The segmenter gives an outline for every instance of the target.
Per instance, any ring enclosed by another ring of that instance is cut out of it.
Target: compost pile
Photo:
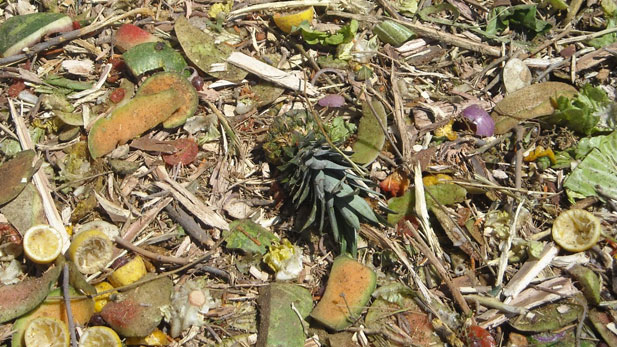
[[[167,1],[0,1],[0,342],[14,346],[254,346],[617,346],[617,278],[615,226],[617,219],[617,118],[615,60],[617,53],[617,1],[611,0],[526,2],[458,0],[435,0]]]

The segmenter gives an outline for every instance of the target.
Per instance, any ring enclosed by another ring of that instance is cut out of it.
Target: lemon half
[[[61,233],[54,228],[48,225],[36,225],[27,230],[23,239],[23,246],[25,254],[31,261],[42,264],[52,263],[58,256],[61,253],[63,245]]]
[[[38,347],[42,346],[51,347],[65,347],[69,346],[70,337],[68,329],[66,325],[63,321],[53,318],[43,317],[39,317],[30,322],[24,333],[24,340],[26,347]]]
[[[594,246],[597,242],[601,234],[601,227],[599,219],[591,213],[581,209],[571,209],[560,214],[554,221],[552,229],[552,234],[554,241],[567,251],[576,252],[584,251]]]
[[[86,329],[83,333],[80,339],[79,343],[79,347],[121,347],[122,343],[120,338],[116,332],[112,329],[108,327],[102,326],[93,326]]]
[[[101,231],[94,229],[81,232],[75,235],[68,250],[68,256],[75,264],[78,270],[84,274],[92,274],[104,269],[106,265],[110,262],[113,256],[113,244],[107,235]]]

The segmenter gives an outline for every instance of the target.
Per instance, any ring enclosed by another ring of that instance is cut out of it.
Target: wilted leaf
[[[594,306],[599,304],[601,300],[600,292],[601,288],[601,283],[600,278],[596,275],[594,271],[584,266],[580,265],[576,265],[569,270],[570,273],[578,283],[581,288],[584,295],[586,299],[589,304]]]
[[[64,261],[63,257],[59,257],[54,266],[46,271],[43,275],[37,278],[28,278],[16,284],[10,285],[0,286],[0,323],[4,323],[20,316],[31,310],[41,303],[47,296],[53,283],[56,282],[61,272]]]
[[[466,189],[456,184],[445,183],[441,183],[428,186],[425,186],[425,190],[431,194],[426,193],[426,200],[429,207],[434,204],[433,198],[442,205],[450,205],[464,201],[467,193]]]
[[[215,44],[213,37],[193,26],[189,22],[184,16],[179,16],[174,27],[177,37],[187,57],[198,67],[203,71],[219,79],[224,79],[233,82],[240,82],[247,74],[247,72],[230,64],[225,63],[227,59],[232,52],[232,48],[224,44]],[[212,64],[225,64],[225,71],[214,71]]]
[[[7,218],[7,220],[23,235],[31,226],[48,223],[45,215],[41,198],[39,193],[34,184],[28,183],[22,192],[14,199],[0,208],[0,212]]]
[[[595,328],[596,328],[600,335],[609,346],[617,346],[617,335],[606,327],[610,324],[615,324],[615,322],[611,319],[610,315],[604,312],[600,311],[596,309],[592,309],[589,313],[589,318]]]
[[[271,242],[280,240],[272,233],[258,224],[248,219],[232,221],[229,226],[229,231],[224,232],[227,242],[226,247],[230,249],[240,249],[247,253],[254,253],[265,254],[268,247],[273,243]]]
[[[539,308],[531,310],[531,314],[521,316],[517,319],[513,319],[508,321],[511,326],[521,331],[526,331],[541,332],[555,330],[563,327],[577,320],[582,315],[583,307],[575,299],[567,299],[554,303],[548,304]]]
[[[136,77],[146,72],[163,68],[163,71],[180,72],[188,65],[182,56],[167,43],[163,42],[146,42],[138,45],[130,49],[123,54],[123,57],[126,65]]]
[[[15,198],[24,188],[34,173],[32,164],[36,153],[32,150],[27,150],[16,154],[15,157],[3,163],[0,167],[0,179],[2,183],[0,186],[0,204],[4,204]]]
[[[561,96],[571,97],[577,94],[577,89],[570,85],[560,82],[544,82],[531,85],[509,94],[500,101],[495,107],[493,111],[492,116],[495,121],[495,134],[502,134],[508,131],[522,121],[552,114],[555,110],[552,101]]]
[[[100,314],[110,326],[117,332],[125,337],[140,336],[146,336],[152,332],[159,324],[163,317],[161,308],[171,304],[171,296],[173,288],[173,283],[171,279],[167,277],[164,277],[145,283],[124,293],[118,294],[119,299],[115,301],[111,301],[106,304]],[[156,275],[149,273],[141,279],[146,280]]]
[[[371,163],[377,158],[385,142],[385,135],[381,125],[387,126],[387,115],[384,106],[380,101],[375,99],[371,101],[371,105],[366,101],[363,102],[362,111],[363,115],[360,121],[358,129],[358,137],[353,146],[353,154],[350,158],[355,162],[364,165]],[[374,108],[376,114],[372,113]]]
[[[308,324],[302,320],[309,315],[312,308],[312,297],[310,292],[306,289],[294,284],[273,283],[260,289],[258,301],[260,316],[260,322],[258,340],[257,344],[261,346],[300,346],[304,344],[305,336],[303,325]],[[292,309],[292,305],[299,313],[301,317]]]

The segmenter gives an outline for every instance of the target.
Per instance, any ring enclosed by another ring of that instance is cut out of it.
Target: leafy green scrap
[[[519,31],[523,31],[529,33],[532,37],[536,35],[545,33],[553,26],[549,23],[537,18],[537,8],[535,4],[533,5],[499,6],[492,10],[488,18],[487,26],[485,30],[487,34],[493,36],[498,34],[509,28]]]
[[[572,98],[565,96],[559,96],[555,101],[557,107],[552,115],[545,119],[550,123],[557,124],[561,126],[565,126],[581,134],[589,135],[601,131],[614,130],[617,126],[617,121],[614,108],[614,104],[603,90],[588,84],[587,84],[582,87],[577,95]]]
[[[258,224],[248,219],[232,221],[229,226],[229,231],[225,232],[226,242],[226,247],[230,249],[239,249],[247,253],[258,253],[262,255],[266,253],[267,249],[271,245],[273,241],[279,241],[278,237]]]
[[[609,135],[601,137],[600,143],[596,147],[592,147],[584,158],[566,179],[564,182],[564,186],[570,199],[594,196],[604,199],[597,193],[600,186],[604,194],[613,197],[617,197],[617,130]],[[587,142],[586,147],[589,146]]]
[[[305,42],[314,45],[318,44],[335,46],[340,44],[352,42],[357,32],[359,24],[356,20],[352,20],[350,23],[340,28],[336,33],[332,34],[322,31],[314,30],[307,21],[303,21],[299,26],[292,28],[292,32],[299,31]]]

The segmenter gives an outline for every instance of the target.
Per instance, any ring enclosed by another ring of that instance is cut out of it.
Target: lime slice
[[[68,256],[75,264],[78,270],[84,274],[93,274],[103,269],[111,260],[113,256],[113,244],[106,234],[98,230],[94,229],[81,232],[75,235],[68,250]]]
[[[592,214],[582,209],[573,209],[561,213],[554,221],[552,229],[552,234],[554,241],[567,251],[576,252],[584,251],[594,246],[597,242],[601,234],[601,228],[599,219]]]
[[[45,264],[53,262],[61,252],[63,244],[61,234],[59,231],[48,225],[38,225],[32,227],[26,231],[23,241],[23,246],[26,256],[32,261],[36,263]]]
[[[69,346],[69,332],[65,323],[58,319],[43,317],[39,317],[30,322],[24,334],[24,340],[26,347],[38,347],[42,346],[51,347],[64,347]]]
[[[121,347],[122,343],[117,333],[112,329],[108,327],[102,326],[93,326],[86,329],[83,333],[80,339],[79,343],[79,347],[99,347],[103,346],[108,347]]]

